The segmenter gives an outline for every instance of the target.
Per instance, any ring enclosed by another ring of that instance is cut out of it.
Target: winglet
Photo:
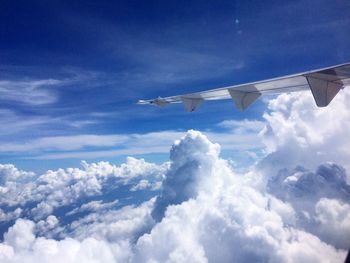
[[[236,107],[242,111],[246,109],[261,96],[261,93],[259,92],[246,92],[233,89],[228,89],[228,91],[236,106]]]
[[[186,110],[186,111],[191,112],[195,111],[198,106],[203,102],[203,99],[199,98],[191,98],[181,97],[181,99],[183,103]]]

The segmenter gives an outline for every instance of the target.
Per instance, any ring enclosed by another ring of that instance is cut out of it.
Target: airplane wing
[[[190,112],[195,111],[202,102],[206,100],[211,100],[232,99],[239,110],[244,110],[247,108],[262,95],[267,94],[276,94],[288,92],[292,92],[306,90],[311,90],[317,106],[320,107],[326,107],[340,90],[350,84],[350,63],[330,67],[282,77],[243,84],[236,85],[199,92],[160,98],[145,100],[139,100],[137,104],[148,104],[162,107],[172,103],[183,103],[186,110]]]

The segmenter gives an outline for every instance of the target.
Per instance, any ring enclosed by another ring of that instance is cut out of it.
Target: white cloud
[[[0,100],[12,103],[17,103],[26,106],[38,106],[55,103],[59,98],[58,94],[54,89],[69,85],[73,85],[78,86],[84,83],[84,87],[89,87],[98,85],[102,82],[106,82],[102,73],[98,72],[82,70],[75,68],[65,68],[60,72],[69,77],[58,79],[51,78],[43,79],[30,79],[26,78],[11,80],[6,80],[4,79],[0,80]]]
[[[152,191],[159,190],[161,188],[162,184],[162,182],[161,181],[151,182],[147,181],[149,180],[143,179],[142,179],[135,185],[129,190],[131,191],[135,191],[148,189]]]
[[[167,207],[172,204],[179,204],[197,195],[201,183],[205,183],[207,177],[212,173],[213,165],[213,159],[216,159],[221,147],[217,144],[211,144],[206,137],[195,131],[189,131],[186,136],[179,141],[175,142],[170,152],[171,165],[169,170],[163,183],[163,190],[161,194],[157,199],[154,210],[152,215],[157,221],[161,220]]]
[[[41,233],[46,233],[53,229],[57,227],[59,223],[59,221],[56,216],[52,215],[49,216],[45,219],[47,220],[40,220],[40,221],[36,223],[35,228],[36,228],[36,232]]]
[[[16,209],[12,211],[6,212],[2,209],[0,207],[0,222],[5,221],[5,222],[14,220],[20,217],[22,213],[23,210],[20,208],[16,208]]]
[[[270,101],[268,105],[269,111],[264,114],[267,124],[263,137],[263,140],[267,147],[269,155],[265,162],[269,168],[274,168],[272,173],[281,168],[293,168],[298,165],[313,169],[321,163],[330,161],[341,165],[350,170],[349,165],[350,161],[349,157],[350,141],[346,139],[350,133],[350,114],[347,103],[350,99],[350,88],[346,88],[340,92],[328,106],[324,108],[320,108],[316,107],[313,99],[311,93],[304,93],[282,94],[275,99]]]
[[[346,249],[350,248],[350,205],[335,199],[321,198],[315,206],[316,221],[321,225],[319,231],[319,235],[321,235],[324,239],[338,247]]]
[[[225,120],[218,124],[218,126],[230,129],[234,131],[239,131],[237,132],[243,133],[251,131],[256,133],[260,133],[260,131],[264,128],[265,124],[265,122],[256,120],[251,120],[246,119],[242,120]]]
[[[1,126],[0,127],[0,135],[7,135],[12,134],[30,129],[34,127],[42,126],[43,125],[50,122],[50,118],[43,116],[33,116],[30,118],[27,116],[22,116],[15,113],[14,111],[6,109],[0,109]]]
[[[347,218],[350,214],[350,206],[345,203],[349,203],[350,197],[350,187],[346,181],[346,174],[344,169],[335,164],[328,163],[321,165],[317,168],[316,172],[312,172],[304,168],[299,167],[291,171],[283,170],[269,180],[267,186],[267,190],[276,197],[291,205],[295,211],[295,225],[307,231],[315,234],[322,240],[339,248],[347,249],[350,245],[350,240],[345,238],[344,234],[350,232],[350,225],[346,223]]]
[[[293,226],[293,220],[284,221],[284,219],[295,214],[292,207],[280,201],[272,201],[269,206],[270,197],[257,191],[242,177],[233,172],[227,162],[218,158],[218,146],[209,142],[203,135],[195,132],[189,132],[181,141],[173,146],[171,156],[172,164],[165,180],[162,195],[157,200],[153,214],[160,223],[154,226],[150,233],[140,237],[136,246],[136,253],[134,258],[136,262],[239,262],[253,262],[260,261],[279,262],[283,261],[302,262],[325,262],[329,261],[340,262],[345,258],[346,250],[337,250],[333,246],[323,242],[315,235]]]
[[[93,124],[98,122],[96,120],[84,119],[77,119],[72,115],[67,115],[63,117],[51,117],[43,113],[35,115],[28,115],[8,109],[0,109],[0,118],[1,122],[0,131],[1,140],[0,143],[1,147],[0,151],[3,152],[20,151],[18,152],[45,148],[45,141],[48,148],[52,144],[56,145],[49,139],[56,138],[59,140],[63,140],[62,136],[51,137],[44,137],[43,141],[39,139],[29,140],[25,140],[28,130],[30,130],[32,134],[37,134],[44,135],[44,131],[49,134],[52,133],[51,127],[59,123],[61,127],[66,129],[71,128],[78,129],[84,126]],[[6,136],[22,133],[22,136],[18,136],[18,140],[19,141],[10,143]],[[67,136],[67,140],[69,140],[69,136]],[[22,141],[21,143],[17,142]]]
[[[147,175],[156,173],[156,178],[162,178],[158,171],[167,171],[161,195],[156,200],[152,199],[138,206],[128,206],[99,213],[100,202],[88,203],[84,207],[94,210],[85,216],[74,220],[60,232],[61,241],[34,236],[35,229],[47,228],[49,232],[61,225],[55,218],[50,217],[35,224],[31,221],[18,220],[13,228],[9,229],[0,248],[0,257],[3,262],[45,262],[61,254],[68,263],[76,260],[114,262],[122,261],[141,262],[231,262],[262,261],[279,262],[283,261],[300,262],[343,262],[347,252],[337,245],[342,243],[344,236],[332,235],[333,240],[324,238],[322,231],[322,222],[332,224],[333,231],[337,233],[348,229],[347,218],[348,204],[338,203],[332,211],[327,210],[330,205],[334,207],[332,201],[322,199],[315,202],[315,214],[310,214],[310,218],[318,222],[319,229],[309,229],[298,225],[298,212],[289,199],[280,200],[272,195],[258,190],[243,176],[233,172],[230,163],[219,158],[220,146],[212,143],[200,132],[190,131],[179,141],[175,142],[171,150],[171,166],[165,165],[166,169],[131,158],[126,164],[117,167],[106,163],[91,164],[83,163],[84,170],[73,169],[50,171],[39,177],[41,182],[47,182],[51,189],[51,194],[68,187],[66,182],[73,178],[75,183],[68,183],[70,189],[83,189],[93,193],[103,178],[117,175],[127,181],[133,178],[147,179]],[[331,166],[326,174],[322,169],[316,174],[336,183],[340,180],[344,180],[344,174],[335,166]],[[75,190],[70,190],[52,198],[43,198],[43,202],[72,199],[72,193],[80,193]],[[281,182],[295,183],[304,175],[288,175]],[[312,186],[318,197],[323,189]],[[305,187],[311,186],[301,179],[300,184]],[[306,202],[314,199],[306,196]],[[92,177],[96,183],[89,184]],[[305,171],[304,176],[311,176]]]
[[[30,181],[36,175],[32,172],[28,172],[20,170],[17,169],[14,165],[10,164],[0,164],[0,190],[3,194],[4,193],[6,192],[6,188],[3,188],[5,184],[9,183],[10,182],[12,183],[21,182],[21,183]]]
[[[169,131],[163,131],[161,132],[143,134],[133,134],[95,135],[91,134],[68,136],[62,136],[48,137],[32,140],[25,143],[2,143],[0,151],[7,152],[48,151],[53,150],[60,151],[57,153],[47,153],[37,156],[30,155],[28,158],[46,159],[52,159],[75,158],[82,159],[106,157],[123,155],[167,152],[173,141],[181,136],[185,132]],[[63,152],[61,151],[74,150],[79,150],[87,146],[102,147],[109,147],[114,146],[118,150],[99,150],[91,152],[87,151],[78,152],[76,151]]]
[[[168,164],[160,165],[145,162],[143,159],[137,159],[129,157],[125,163],[119,166],[112,165],[108,162],[90,163],[82,162],[83,169],[74,168],[62,169],[55,171],[50,170],[41,175],[36,176],[32,173],[21,171],[16,168],[12,165],[0,165],[0,190],[1,194],[0,199],[0,205],[16,209],[19,206],[26,206],[27,203],[35,203],[34,207],[30,209],[30,217],[36,220],[39,220],[51,214],[56,208],[73,204],[78,200],[88,197],[101,196],[103,191],[104,187],[109,188],[114,186],[107,183],[109,179],[118,179],[120,184],[125,184],[136,178],[149,179],[160,181],[168,167]],[[5,212],[10,214],[6,217],[2,217],[2,219],[13,219],[21,214],[11,210]]]
[[[26,250],[31,246],[35,239],[34,233],[33,235],[34,224],[33,222],[21,219],[18,219],[15,225],[11,227],[7,233],[5,233],[4,238],[4,244],[8,245],[14,248],[16,252],[17,251]]]
[[[95,212],[89,214],[84,217],[72,222],[66,230],[67,233],[63,233],[62,236],[66,236],[73,237],[79,240],[82,240],[91,237],[107,240],[110,242],[122,242],[126,241],[130,242],[135,240],[143,233],[149,230],[154,225],[154,221],[150,214],[153,206],[154,200],[152,199],[143,203],[139,206],[125,206],[117,210],[108,210],[103,213]]]
[[[5,263],[10,262],[67,262],[67,263],[74,262],[124,262],[130,253],[130,249],[127,243],[116,244],[112,244],[105,241],[92,238],[88,238],[81,241],[69,238],[58,241],[52,239],[36,238],[33,232],[34,225],[31,221],[19,219],[14,226],[10,228],[4,239],[4,243],[0,245],[0,260]]]
[[[3,143],[0,152],[20,152],[37,151],[44,150],[48,151],[53,150],[65,150],[67,151],[80,149],[84,147],[93,146],[106,147],[111,146],[115,146],[119,144],[125,143],[128,138],[126,135],[105,135],[101,136],[85,134],[85,135],[60,136],[48,137],[37,139],[24,144],[22,143]]]
[[[50,90],[48,88],[56,86],[62,85],[62,81],[54,79],[46,79],[42,80],[20,80],[16,81],[8,80],[0,80],[0,94],[1,100],[16,102],[22,103],[30,105],[39,105],[52,103],[56,101],[56,95]]]

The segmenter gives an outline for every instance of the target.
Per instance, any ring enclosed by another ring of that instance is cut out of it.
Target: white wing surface
[[[306,72],[272,79],[243,84],[214,89],[205,91],[186,94],[147,100],[139,100],[137,104],[148,104],[162,107],[172,103],[183,103],[186,110],[190,112],[194,111],[204,100],[211,100],[232,99],[239,110],[244,110],[247,108],[262,95],[267,94],[275,94],[307,90],[311,90],[317,106],[324,107],[328,105],[338,92],[346,86],[350,86],[350,63],[325,68]]]

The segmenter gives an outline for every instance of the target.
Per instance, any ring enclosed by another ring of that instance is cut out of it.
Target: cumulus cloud
[[[220,158],[220,146],[212,142],[200,132],[190,131],[172,145],[170,152],[170,162],[162,165],[151,164],[134,158],[128,158],[126,163],[118,166],[103,162],[90,164],[84,161],[81,168],[52,171],[39,175],[22,171],[11,165],[0,166],[1,184],[0,203],[5,214],[13,212],[13,218],[26,216],[32,220],[18,219],[6,232],[0,247],[0,262],[53,262],[57,261],[74,262],[80,261],[89,262],[344,262],[349,245],[350,225],[350,191],[347,172],[348,154],[346,135],[349,117],[346,108],[346,98],[350,97],[350,92],[344,91],[342,96],[337,96],[330,109],[316,109],[310,96],[304,94],[282,95],[271,102],[265,116],[265,124],[246,121],[245,129],[258,133],[254,126],[266,126],[260,134],[266,145],[266,157],[246,174],[236,172],[230,162]],[[141,196],[149,194],[146,201],[123,204],[126,200],[102,199],[114,192],[132,191],[133,194]],[[223,122],[222,127],[238,131],[237,122]],[[149,191],[153,185],[162,181],[160,191]],[[55,214],[62,208],[64,213]]]
[[[0,244],[0,260],[5,263],[10,262],[108,262],[123,262],[127,257],[130,252],[130,248],[125,244],[112,244],[105,241],[92,238],[88,238],[81,241],[69,238],[64,239],[59,241],[51,239],[42,238],[36,238],[33,232],[34,225],[31,221],[19,219],[14,226],[11,227],[4,237],[4,243]]]
[[[17,208],[14,210],[9,212],[5,212],[4,210],[0,208],[0,222],[5,221],[11,221],[15,219],[19,218],[23,210],[21,208]]]
[[[347,102],[350,100],[350,87],[339,92],[330,105],[324,108],[319,108],[315,106],[311,93],[304,93],[283,94],[268,103],[268,110],[264,115],[267,124],[263,132],[262,138],[266,146],[268,156],[263,163],[265,169],[269,168],[273,174],[280,169],[285,168],[293,168],[298,165],[314,169],[321,163],[330,161],[342,165],[348,170],[350,169],[350,150],[350,142],[347,138],[350,131],[350,113]]]
[[[298,167],[290,171],[286,169],[280,170],[278,174],[270,179],[268,183],[268,191],[269,191],[282,200],[293,204],[300,210],[307,209],[310,203],[314,203],[321,198],[332,198],[344,201],[350,200],[350,185],[347,184],[346,179],[346,174],[345,169],[336,164],[331,163],[327,163],[319,166],[315,172],[310,171],[302,167]]]
[[[35,225],[36,227],[36,232],[43,233],[48,232],[58,226],[59,222],[59,221],[56,216],[52,215],[49,216],[45,219],[47,220],[41,220]]]
[[[90,237],[94,237],[98,239],[108,240],[110,242],[125,242],[123,241],[131,242],[135,240],[143,233],[149,230],[149,228],[155,223],[150,213],[155,199],[150,200],[145,202],[138,206],[131,205],[129,206],[125,206],[119,209],[106,211],[102,213],[96,212],[91,213],[86,216],[72,222],[60,236],[64,237],[68,236],[80,240]]]
[[[296,219],[295,224],[299,227],[317,235],[321,239],[339,248],[348,249],[350,246],[350,239],[343,236],[350,231],[349,217],[350,213],[350,208],[348,204],[350,199],[350,186],[346,181],[346,174],[344,169],[335,164],[328,163],[319,166],[315,172],[299,167],[291,171],[286,169],[282,170],[275,176],[270,179],[267,185],[267,190],[272,194],[293,207],[296,214]],[[333,225],[337,225],[334,229]]]
[[[334,244],[336,247],[340,247],[346,249],[350,248],[350,205],[335,199],[321,198],[315,206],[315,216],[316,222],[320,225],[318,233],[322,238],[330,243]]]
[[[219,147],[211,143],[201,134],[194,132],[190,132],[179,142],[174,144],[172,151],[172,164],[165,181],[162,194],[158,198],[152,215],[161,222],[154,226],[150,233],[142,236],[137,240],[135,261],[174,262],[250,262],[259,261],[282,262],[321,262],[325,260],[340,262],[344,259],[346,251],[337,249],[331,245],[324,242],[317,236],[293,224],[293,220],[285,221],[286,216],[295,216],[294,208],[256,190],[243,178],[233,172],[227,162],[218,157]],[[173,172],[181,178],[173,179]],[[198,174],[204,175],[197,181]]]
[[[139,260],[146,255],[147,259],[161,262],[165,261],[226,262],[267,261],[278,262],[282,261],[301,262],[343,261],[349,246],[348,229],[349,186],[345,168],[349,162],[346,135],[350,132],[349,119],[346,103],[350,95],[350,91],[345,91],[331,104],[331,108],[321,109],[315,108],[312,98],[304,93],[279,96],[269,104],[269,111],[264,115],[266,123],[261,135],[266,145],[267,156],[248,174],[248,179],[237,175],[221,160],[216,156],[211,160],[204,161],[207,169],[196,184],[196,173],[199,169],[189,169],[181,179],[173,180],[168,188],[164,187],[161,195],[157,200],[153,216],[161,201],[167,200],[163,205],[165,212],[158,220],[162,219],[151,231],[138,239],[136,258]],[[179,156],[186,156],[187,163],[181,166],[201,167],[201,162],[184,151]],[[259,188],[258,192],[252,179],[259,181],[259,176],[263,176],[268,183],[266,188]],[[236,122],[225,121],[222,126],[235,128]],[[163,185],[171,180],[171,168]],[[208,188],[202,188],[203,181],[210,182]],[[165,236],[167,244],[166,248],[160,244]],[[186,187],[191,188],[191,195],[186,195]],[[208,157],[208,152],[204,151],[201,155]],[[175,174],[183,175],[179,170]]]
[[[202,183],[204,184],[206,177],[212,173],[212,168],[213,160],[218,155],[219,149],[219,145],[210,143],[206,137],[195,131],[189,131],[185,137],[180,140],[175,142],[170,152],[171,165],[169,170],[163,183],[163,190],[160,196],[157,198],[154,210],[152,214],[154,218],[158,221],[164,216],[165,209],[172,204],[178,204],[191,198],[196,196]]]
[[[162,182],[161,181],[155,182],[152,183],[145,179],[142,179],[135,185],[129,190],[131,191],[135,191],[149,189],[152,191],[159,190],[161,188],[162,184]]]
[[[0,165],[0,210],[0,220],[7,221],[17,218],[22,213],[21,206],[26,208],[25,215],[37,221],[46,217],[54,212],[57,208],[70,205],[75,205],[85,198],[99,197],[114,188],[128,183],[135,179],[137,184],[139,178],[154,181],[160,181],[163,177],[167,168],[167,164],[159,165],[145,162],[143,159],[137,159],[129,157],[125,163],[119,166],[113,165],[107,162],[92,163],[82,162],[82,169],[75,168],[61,169],[54,171],[50,170],[41,175],[36,175],[30,172],[21,171],[12,165]],[[2,215],[6,209],[6,217]]]
[[[245,177],[234,172],[229,162],[219,158],[220,146],[212,143],[200,132],[190,131],[180,140],[175,142],[171,150],[170,161],[160,196],[138,206],[128,206],[99,213],[98,209],[74,221],[61,232],[61,240],[57,240],[35,236],[35,229],[41,227],[49,229],[59,225],[57,218],[51,218],[36,223],[26,220],[18,219],[15,225],[5,234],[3,243],[0,247],[2,262],[28,262],[35,261],[48,262],[50,258],[63,254],[67,262],[81,261],[80,253],[84,254],[84,260],[88,262],[117,262],[121,260],[135,262],[235,262],[262,261],[279,262],[283,261],[300,262],[321,262],[325,261],[340,262],[346,257],[346,251],[337,245],[343,242],[346,237],[333,235],[329,238],[323,238],[322,225],[331,224],[337,233],[347,231],[348,205],[340,201],[339,196],[333,196],[333,200],[321,194],[322,190],[317,183],[311,184],[319,200],[315,202],[314,220],[320,224],[319,232],[310,230],[298,224],[297,211],[290,199],[257,190]],[[85,175],[94,174],[99,178],[111,174],[115,169],[124,171],[126,178],[135,177],[130,166],[111,167],[106,164],[85,164]],[[325,178],[336,185],[344,181],[344,169],[330,165],[329,172],[325,173],[321,168],[314,176]],[[146,166],[135,170],[136,174],[147,172]],[[95,207],[102,204],[89,202],[84,207]],[[57,179],[51,171],[44,178]],[[333,210],[329,210],[329,204],[335,200],[337,207],[332,204]],[[136,159],[132,159],[132,163],[139,163]],[[286,181],[280,178],[276,182]],[[287,179],[292,184],[294,179]],[[343,222],[338,226],[337,221]]]

